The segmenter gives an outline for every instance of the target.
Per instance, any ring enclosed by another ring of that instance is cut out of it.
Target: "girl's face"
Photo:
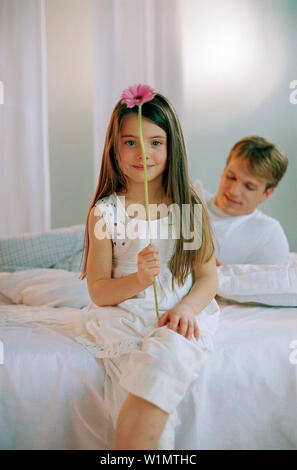
[[[144,173],[142,152],[139,135],[138,122],[138,116],[136,113],[128,116],[123,121],[119,137],[119,157],[121,169],[128,179],[130,183],[144,183]],[[162,175],[167,165],[167,136],[164,130],[147,119],[142,116],[142,131],[146,155],[147,177],[148,182],[152,182],[156,183],[156,187],[160,184],[161,187]]]

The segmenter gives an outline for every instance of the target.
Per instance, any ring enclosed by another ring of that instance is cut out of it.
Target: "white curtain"
[[[106,130],[114,106],[121,97],[123,90],[136,83],[148,84],[171,100],[181,118],[182,113],[183,93],[182,61],[179,0],[93,0],[94,12],[94,38],[95,42],[94,53],[94,142],[95,150],[94,185],[97,182]]]
[[[49,174],[46,69],[45,24],[44,0],[0,0],[0,79],[3,84],[4,103],[0,105],[0,237],[34,231],[42,231],[50,229],[50,197]]]

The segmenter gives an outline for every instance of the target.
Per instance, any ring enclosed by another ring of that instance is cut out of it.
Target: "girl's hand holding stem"
[[[139,281],[145,288],[152,284],[155,276],[159,275],[160,271],[160,266],[159,251],[157,247],[149,244],[143,250],[138,253],[137,263],[138,267],[138,271],[137,273]]]

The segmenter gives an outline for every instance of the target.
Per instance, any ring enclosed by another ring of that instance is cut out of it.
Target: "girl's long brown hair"
[[[202,204],[202,226],[199,238],[202,238],[200,248],[192,250],[183,249],[184,242],[189,243],[189,240],[184,239],[182,230],[180,227],[180,236],[175,242],[175,249],[168,266],[172,274],[172,287],[174,291],[174,280],[177,280],[179,286],[184,284],[189,273],[193,271],[195,267],[199,267],[210,259],[214,252],[214,248],[210,223],[206,210],[202,201],[190,181],[188,171],[188,165],[184,140],[179,120],[173,107],[169,100],[160,94],[156,94],[153,100],[142,105],[142,116],[163,129],[167,135],[167,166],[163,174],[162,183],[166,196],[181,209],[183,204],[187,204],[190,209],[191,231],[194,226],[194,204]],[[85,232],[83,254],[84,258],[82,271],[79,279],[83,280],[88,275],[86,271],[89,247],[88,223],[90,212],[98,200],[115,192],[125,191],[127,188],[125,175],[121,171],[118,161],[118,150],[120,130],[124,119],[133,113],[137,114],[138,107],[129,108],[119,101],[115,107],[108,126],[103,153],[101,167],[96,190],[88,211]],[[179,221],[182,223],[182,216]]]

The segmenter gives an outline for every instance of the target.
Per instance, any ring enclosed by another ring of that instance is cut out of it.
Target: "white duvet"
[[[103,395],[104,371],[101,361],[93,357],[80,345],[74,341],[74,337],[84,333],[84,320],[87,313],[85,308],[89,301],[86,283],[78,280],[78,273],[49,269],[34,269],[13,273],[0,273],[0,335],[4,348],[4,362],[0,367],[0,449],[112,449],[114,436],[110,421],[104,408]],[[178,410],[179,422],[176,432],[176,449],[297,449],[297,366],[292,359],[297,338],[297,308],[250,306],[220,301],[222,312],[219,330],[215,340],[216,350],[205,366],[193,389],[188,391]]]

